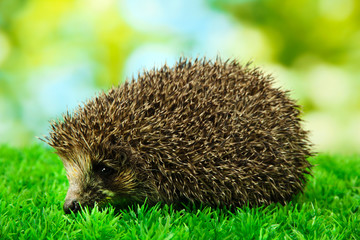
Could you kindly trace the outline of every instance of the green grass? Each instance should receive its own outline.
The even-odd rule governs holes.
[[[221,209],[202,207],[198,209],[194,207],[189,207],[175,211],[172,206],[162,206],[148,207],[144,205],[136,206],[116,212],[111,206],[104,211],[100,211],[96,208],[84,211],[76,215],[63,215],[62,205],[67,189],[67,181],[61,161],[51,151],[39,146],[17,149],[4,146],[0,146],[0,239],[61,239],[65,238],[78,239],[360,239],[360,156],[347,157],[339,156],[320,155],[311,161],[317,165],[314,170],[314,177],[310,180],[304,195],[297,196],[291,203],[285,206],[275,205],[250,209],[246,207],[232,211]]]

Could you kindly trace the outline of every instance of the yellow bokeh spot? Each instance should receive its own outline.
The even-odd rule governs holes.
[[[7,37],[4,33],[0,31],[0,66],[5,61],[9,54],[10,50],[10,44]]]

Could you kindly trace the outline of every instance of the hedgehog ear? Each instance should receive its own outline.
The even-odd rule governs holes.
[[[108,138],[111,145],[116,146],[118,142],[118,138],[114,135],[110,135],[109,138]]]
[[[128,157],[126,153],[124,151],[120,150],[118,154],[118,157],[120,162],[125,163],[127,161]]]
[[[126,163],[129,158],[129,154],[126,150],[121,147],[117,146],[113,146],[110,150],[110,155],[109,153],[108,158],[114,159],[114,161],[115,161],[122,165],[126,164]]]

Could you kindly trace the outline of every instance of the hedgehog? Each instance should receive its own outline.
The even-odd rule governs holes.
[[[302,193],[310,175],[312,166],[308,159],[313,155],[307,131],[302,128],[301,107],[289,97],[289,92],[273,86],[274,79],[249,63],[241,64],[236,60],[211,60],[204,58],[189,59],[182,57],[173,67],[165,66],[140,73],[116,87],[112,87],[108,92],[102,92],[81,105],[72,113],[66,112],[61,118],[51,122],[51,131],[43,140],[51,146],[60,157],[66,170],[69,186],[63,207],[65,213],[77,212],[83,207],[128,204],[146,202],[151,205],[160,202],[167,204],[176,204],[184,202],[197,203],[209,206],[241,207],[245,205],[252,207],[274,203],[287,204],[297,193]]]

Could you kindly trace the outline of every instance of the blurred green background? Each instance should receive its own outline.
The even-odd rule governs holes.
[[[48,121],[55,118],[68,109],[72,109],[102,89],[106,89],[134,75],[140,70],[167,63],[172,65],[181,55],[194,57],[199,56],[235,58],[244,63],[250,60],[275,76],[278,85],[290,90],[292,97],[298,100],[304,107],[305,128],[309,130],[317,151],[345,153],[360,153],[360,2],[356,0],[305,0],[299,1],[229,0],[52,0],[0,0],[0,142],[20,147],[38,141],[35,136],[46,135],[49,129]]]

